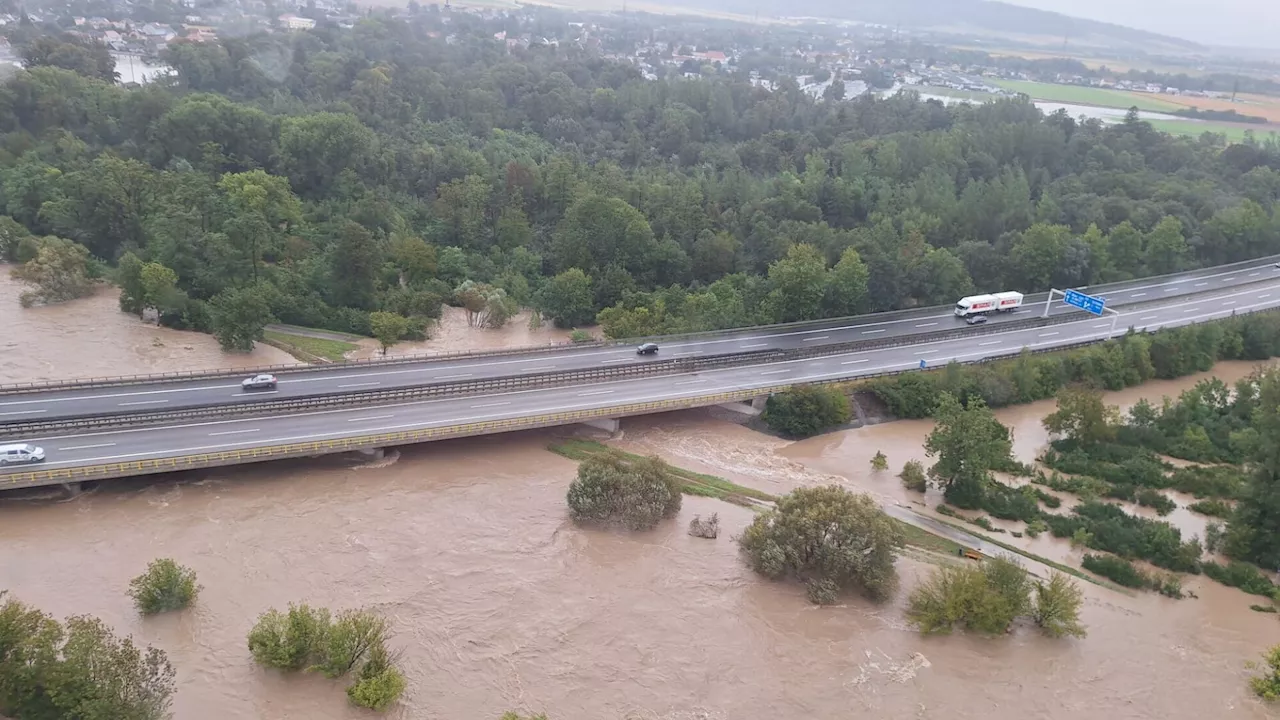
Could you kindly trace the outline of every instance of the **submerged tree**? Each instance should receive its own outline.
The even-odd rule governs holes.
[[[1008,428],[999,422],[980,397],[971,397],[967,408],[952,394],[943,392],[934,413],[937,422],[925,445],[928,456],[938,458],[928,473],[943,491],[947,502],[960,508],[977,508],[982,506],[987,487],[991,480],[990,470],[1009,464],[1011,459],[1012,441]]]

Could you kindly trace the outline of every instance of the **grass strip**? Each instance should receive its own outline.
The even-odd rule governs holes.
[[[952,522],[939,518],[930,518],[952,527],[956,530],[970,534],[984,541],[1062,572],[1105,588],[1128,594],[1126,590],[1118,585],[1094,577],[1076,568],[1061,564],[1033,553],[999,541],[988,536],[973,531],[971,527]]]
[[[297,335],[267,330],[264,334],[266,339],[289,352],[289,348],[294,348],[304,353],[334,362],[342,362],[345,358],[345,353],[358,349],[356,344],[336,340]],[[298,359],[310,360],[303,357]]]
[[[672,473],[682,480],[684,494],[718,499],[750,508],[757,511],[766,509],[766,504],[776,502],[778,496],[737,484],[722,478],[672,466]],[[959,555],[963,546],[946,538],[935,535],[922,528],[891,518],[902,532],[907,545],[919,549],[951,556]],[[615,449],[597,441],[573,438],[552,443],[547,449],[570,460],[581,461],[599,453],[615,452],[631,460],[641,459],[639,455]]]

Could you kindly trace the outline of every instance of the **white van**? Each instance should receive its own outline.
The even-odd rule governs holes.
[[[45,449],[29,444],[10,444],[8,445],[0,445],[0,464],[7,465],[37,463],[45,460]]]

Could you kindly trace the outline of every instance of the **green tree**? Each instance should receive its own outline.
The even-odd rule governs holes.
[[[395,313],[381,311],[377,311],[370,314],[370,324],[373,336],[379,341],[382,353],[385,356],[389,348],[404,339],[409,331],[409,319]]]
[[[224,174],[218,182],[218,187],[226,198],[232,216],[223,228],[239,250],[241,257],[250,269],[254,282],[258,280],[261,261],[265,253],[279,254],[285,235],[301,222],[301,203],[294,194],[286,178],[270,175],[260,169],[247,172]]]
[[[858,589],[864,595],[877,601],[889,598],[898,585],[894,562],[904,540],[900,530],[868,495],[857,495],[837,486],[799,488],[779,499],[776,508],[756,517],[738,540],[754,570],[772,579],[795,577],[810,583],[830,582],[840,590]]]
[[[391,262],[403,276],[405,281],[410,285],[417,286],[435,276],[438,268],[438,258],[436,248],[418,237],[404,234],[393,234],[391,238],[389,257]]]
[[[213,298],[209,305],[211,329],[223,350],[239,352],[251,352],[256,341],[263,339],[265,327],[273,318],[269,303],[257,288],[242,288],[225,292]]]
[[[1141,274],[1143,263],[1143,235],[1129,221],[1125,220],[1111,229],[1107,237],[1109,254],[1111,260],[1115,268],[1127,277],[1133,277]]]
[[[1120,415],[1118,407],[1105,405],[1101,391],[1084,386],[1066,387],[1058,393],[1056,411],[1043,418],[1042,424],[1050,433],[1067,438],[1083,446],[1088,446],[1111,441],[1115,438],[1117,429],[1120,424]]]
[[[592,194],[581,198],[568,208],[553,237],[553,256],[562,270],[577,268],[595,275],[600,270],[613,264],[635,274],[649,270],[655,246],[652,229],[643,214],[621,199]]]
[[[1152,274],[1167,274],[1183,269],[1190,254],[1190,250],[1183,232],[1182,222],[1174,216],[1165,216],[1145,238],[1145,252],[1147,267]]]
[[[1230,556],[1252,562],[1264,568],[1280,568],[1280,370],[1266,369],[1257,376],[1258,394],[1250,425],[1257,434],[1256,441],[1250,443],[1252,450],[1248,484],[1228,525],[1226,551]]]
[[[367,654],[367,658],[361,666],[355,683],[348,687],[347,694],[352,704],[377,711],[384,711],[402,695],[407,685],[404,675],[393,663],[393,659],[383,645],[379,643],[371,648]]]
[[[260,616],[247,636],[248,647],[255,661],[264,666],[282,670],[303,670],[319,662],[324,649],[331,621],[329,610],[321,608],[313,608],[305,604],[295,606],[291,603],[286,614],[272,608]]]
[[[769,428],[789,438],[803,438],[812,436],[828,429],[848,422],[852,415],[852,406],[847,396],[837,389],[822,386],[806,385],[792,388],[787,391],[770,395],[761,417]]]
[[[475,250],[485,247],[485,224],[491,188],[484,178],[474,175],[442,184],[437,191],[437,200],[434,207],[447,229],[444,244]]]
[[[341,225],[332,253],[331,278],[331,290],[334,304],[361,309],[371,309],[374,305],[375,282],[381,263],[379,248],[371,233],[359,224],[348,220]]]
[[[1072,238],[1070,228],[1064,226],[1038,223],[1031,226],[1016,239],[1010,252],[1012,264],[1018,269],[1018,281],[1015,285],[1031,290],[1051,287],[1063,266],[1065,254]]]
[[[927,489],[927,475],[922,463],[915,460],[911,460],[904,464],[903,469],[899,477],[901,478],[905,487],[909,490],[924,493]]]
[[[887,458],[882,451],[877,451],[871,461],[871,466],[874,471],[882,471],[888,469],[888,463]]]
[[[1251,677],[1249,681],[1250,687],[1256,695],[1265,700],[1272,701],[1280,698],[1280,644],[1270,648],[1263,656],[1263,663],[1250,662],[1247,666],[1251,669],[1260,669],[1264,671],[1262,675]]]
[[[966,408],[952,393],[943,392],[934,413],[937,423],[925,442],[927,456],[938,459],[929,472],[934,481],[942,488],[947,502],[960,508],[977,508],[982,506],[987,487],[991,481],[990,470],[1005,465],[1011,459],[1012,441],[1008,428],[1000,423],[981,398],[973,397]]]
[[[1079,621],[1079,610],[1083,603],[1083,594],[1078,585],[1062,573],[1054,571],[1047,582],[1039,581],[1035,584],[1032,618],[1045,634],[1051,637],[1085,637],[1087,633],[1086,629]]]
[[[82,245],[56,237],[46,237],[39,242],[35,257],[10,271],[12,277],[35,287],[23,292],[19,299],[22,306],[27,307],[37,304],[53,304],[91,295],[94,291],[94,282],[90,275],[90,260],[88,250]]]
[[[201,588],[197,583],[195,570],[180,565],[170,558],[161,558],[150,563],[146,572],[132,579],[130,583],[129,593],[139,611],[144,614],[152,614],[185,608],[194,601]]]
[[[868,295],[869,271],[854,248],[848,248],[842,254],[840,259],[827,275],[824,303],[824,315],[828,317],[840,317],[854,315],[866,312],[869,306]]]
[[[146,292],[142,282],[142,268],[144,263],[133,252],[127,252],[118,261],[115,275],[117,283],[120,287],[119,304],[121,311],[133,314],[140,315],[144,308]]]
[[[957,626],[988,635],[1004,633],[1016,618],[1030,610],[1030,582],[1024,570],[1010,559],[989,558],[980,565],[944,566],[935,569],[928,580],[913,591],[908,601],[907,618],[924,633],[948,633]]]
[[[174,671],[163,651],[149,647],[140,650],[130,638],[119,638],[96,617],[72,616],[62,625],[43,613],[14,600],[0,597],[0,713],[16,718],[69,718],[137,720],[162,720],[168,717],[174,689]]]
[[[589,323],[593,320],[596,312],[593,299],[591,279],[580,268],[571,268],[555,276],[535,294],[535,307],[546,317],[551,318],[557,327],[568,328]]]
[[[788,250],[787,255],[770,266],[768,276],[771,289],[765,301],[773,320],[777,322],[789,322],[820,318],[822,302],[827,289],[828,278],[824,260],[821,253],[812,245],[794,245]],[[842,279],[851,274],[848,265]],[[841,292],[852,290],[847,287],[842,287]]]
[[[632,530],[652,530],[662,519],[673,517],[680,509],[682,502],[682,485],[665,462],[655,457],[632,460],[615,452],[594,455],[581,463],[575,480],[570,484],[567,500],[573,519],[580,522],[618,523]]]
[[[144,307],[161,311],[172,309],[181,305],[184,298],[181,292],[177,287],[178,277],[175,271],[158,263],[151,262],[144,264],[141,268],[139,278],[143,293],[142,300]]]

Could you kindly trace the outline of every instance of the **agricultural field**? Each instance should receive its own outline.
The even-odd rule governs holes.
[[[1038,100],[1127,109],[1135,106],[1141,110],[1156,112],[1169,112],[1187,107],[1153,95],[1108,89],[1023,81],[996,79],[993,83],[1005,89],[1026,94],[1034,100]]]
[[[1229,142],[1240,142],[1244,140],[1246,131],[1252,131],[1257,139],[1261,140],[1271,134],[1280,134],[1280,124],[1253,125],[1234,123],[1224,123],[1171,120],[1147,120],[1155,129],[1173,134],[1198,136],[1205,132],[1210,132],[1226,135]]]

